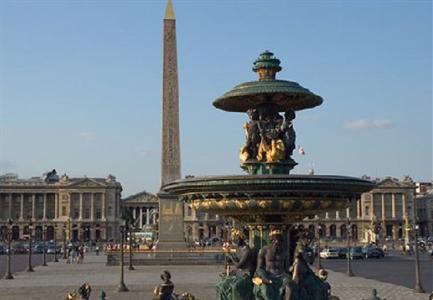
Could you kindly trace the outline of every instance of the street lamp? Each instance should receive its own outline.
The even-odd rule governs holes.
[[[14,279],[11,272],[11,252],[12,252],[11,248],[11,244],[12,226],[13,222],[12,219],[8,219],[8,225],[9,225],[7,230],[8,246],[7,266],[6,274],[4,278],[5,279]]]
[[[128,230],[129,232],[129,265],[128,270],[135,270],[134,266],[133,268],[132,259],[132,254],[133,256],[132,251],[132,226],[130,226],[126,227],[130,230]]]
[[[318,255],[317,258],[317,262],[316,266],[317,274],[319,274],[319,272],[322,268],[320,254],[320,230],[321,226],[319,217],[316,214],[317,226],[317,234],[318,238],[317,239],[317,251]]]
[[[120,268],[120,282],[117,291],[120,292],[125,292],[129,291],[124,282],[124,242],[126,227],[126,223],[125,219],[121,219],[120,223],[121,241],[121,249]]]
[[[375,241],[377,248],[379,245],[380,238],[381,226],[381,222],[377,220],[377,219],[376,215],[373,215],[372,221],[372,225],[373,231],[375,234]]]
[[[54,262],[59,262],[58,258],[57,257],[57,246],[56,237],[57,225],[55,222],[54,227],[53,233],[54,245]]]
[[[395,235],[396,237],[395,229],[395,225],[392,225],[392,248],[394,251],[395,247]]]
[[[414,229],[414,234],[415,260],[415,268],[416,274],[415,272],[416,277],[415,290],[420,293],[426,293],[421,284],[420,275],[419,257],[417,241],[418,239],[418,233],[419,227],[418,223],[416,223]]]
[[[33,224],[30,220],[28,228],[29,230],[29,249],[28,262],[28,266],[26,271],[29,272],[34,272],[34,270],[32,266],[32,236],[33,228]]]
[[[46,225],[44,223],[42,226],[43,245],[43,262],[42,266],[47,266],[46,257],[46,233],[47,233],[46,229]]]
[[[349,277],[353,277],[354,275],[352,271],[351,262],[351,253],[350,242],[352,234],[351,229],[351,222],[350,218],[347,218],[347,228],[346,232],[347,246],[346,256],[347,264],[346,275]]]
[[[66,242],[66,223],[64,223],[63,226],[63,259],[67,259]]]

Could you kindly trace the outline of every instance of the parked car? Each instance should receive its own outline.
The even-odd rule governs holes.
[[[384,251],[382,249],[375,247],[377,248],[369,247],[371,248],[367,248],[367,253],[366,251],[365,257],[372,258],[383,258],[385,255]]]
[[[0,244],[0,255],[2,255],[6,254],[6,247],[5,246]]]
[[[39,244],[38,244],[34,246],[32,250],[32,253],[37,254],[42,254],[44,252],[44,248],[43,245]]]
[[[348,249],[344,247],[340,247],[339,249],[338,247],[338,252],[339,258],[346,258],[347,250]]]
[[[324,248],[320,253],[320,257],[324,259],[334,258],[338,258],[339,256],[339,252],[334,248]]]
[[[11,249],[13,254],[26,254],[27,252],[27,250],[23,244],[17,244]]]
[[[350,247],[349,255],[350,259],[362,259],[364,258],[363,249],[362,247],[352,247],[351,249]]]

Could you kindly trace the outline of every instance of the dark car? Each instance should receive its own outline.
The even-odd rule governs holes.
[[[37,254],[42,254],[44,251],[44,246],[39,244],[37,245],[35,245],[32,250],[32,253]]]
[[[368,248],[367,250],[366,257],[371,258],[383,258],[385,255],[383,250],[379,248]]]
[[[6,254],[6,250],[5,246],[4,246],[0,244],[0,255],[2,255]]]
[[[339,258],[346,258],[347,250],[347,248],[341,247],[337,249]]]
[[[27,250],[23,244],[18,244],[13,247],[12,252],[14,254],[26,254],[27,252]]]
[[[352,247],[354,248],[350,248],[350,253],[349,251],[350,257],[350,259],[362,259],[364,258],[363,251],[362,247]]]

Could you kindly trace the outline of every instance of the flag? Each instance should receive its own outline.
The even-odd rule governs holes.
[[[299,146],[299,154],[301,155],[305,155],[305,152],[303,147],[301,146]]]

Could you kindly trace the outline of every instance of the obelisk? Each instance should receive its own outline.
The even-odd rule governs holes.
[[[176,40],[176,21],[172,1],[168,0],[165,12],[163,30],[163,82],[162,117],[162,144],[161,167],[161,186],[181,178],[180,161],[179,120],[179,106],[178,83],[177,61]],[[166,193],[162,191],[158,193],[159,203],[159,240],[157,246],[158,250],[173,250],[186,248],[184,237],[184,213],[183,203],[179,201],[177,196]]]

